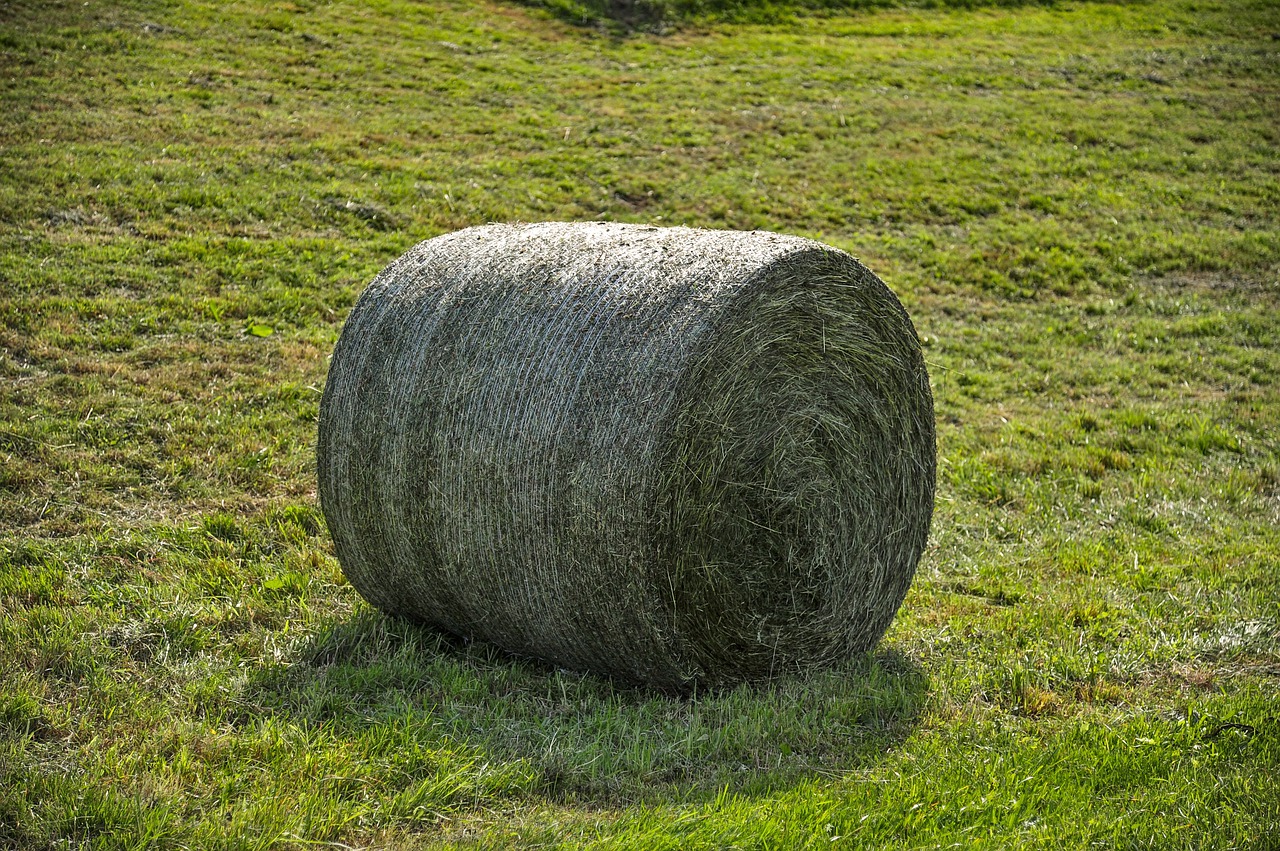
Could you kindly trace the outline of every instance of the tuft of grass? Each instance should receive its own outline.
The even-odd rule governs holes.
[[[1280,693],[1280,397],[1280,301],[1274,4],[1249,0],[859,11],[614,39],[517,6],[486,3],[136,0],[114,4],[17,0],[0,10],[0,466],[0,846],[37,847],[511,847],[1059,847],[1258,848],[1280,832]],[[593,219],[778,230],[824,239],[857,255],[899,294],[921,335],[938,413],[939,480],[934,532],[911,591],[878,652],[835,671],[677,700],[517,660],[373,614],[344,581],[314,499],[314,434],[327,357],[356,295],[377,270],[421,238],[475,223]]]

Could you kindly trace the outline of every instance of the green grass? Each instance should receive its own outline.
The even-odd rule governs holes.
[[[1263,0],[864,11],[752,24],[705,20],[674,33],[616,38],[516,4],[424,2],[19,2],[0,5],[0,576],[0,846],[97,848],[592,845],[656,848],[783,847],[1276,848],[1280,843],[1280,163],[1280,11]],[[780,230],[823,239],[857,254],[900,294],[925,341],[939,415],[939,512],[916,582],[879,652],[837,670],[678,701],[457,644],[370,611],[343,580],[314,501],[314,425],[327,357],[354,297],[378,269],[420,238],[487,220],[597,219]]]

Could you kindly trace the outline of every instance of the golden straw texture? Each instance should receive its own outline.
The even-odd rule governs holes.
[[[819,243],[783,235],[593,223],[474,227],[420,243],[377,276],[354,308],[336,346],[321,407],[318,460],[321,502],[344,572],[355,587],[378,608],[558,664],[673,690],[763,677],[864,651],[879,641],[906,593],[929,532],[935,477],[933,405],[919,342],[904,309],[879,279],[849,255]]]

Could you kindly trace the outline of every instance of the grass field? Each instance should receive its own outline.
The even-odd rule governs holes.
[[[305,848],[546,845],[657,848],[1280,848],[1280,8],[1268,0],[1199,0],[775,15],[772,24],[702,17],[656,34],[574,26],[536,5],[409,0],[256,2],[0,0],[0,848]],[[825,240],[858,255],[899,293],[925,343],[939,415],[939,511],[914,587],[879,650],[836,670],[682,700],[635,690],[445,639],[373,612],[343,580],[315,502],[314,435],[327,357],[357,293],[382,266],[419,239],[482,221],[599,219],[786,231]]]

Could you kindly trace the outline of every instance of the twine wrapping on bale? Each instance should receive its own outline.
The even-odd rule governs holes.
[[[335,349],[321,406],[318,457],[321,503],[345,574],[360,593],[381,610],[558,664],[670,689],[759,678],[868,650],[880,639],[904,597],[926,540],[933,506],[935,454],[932,398],[918,338],[901,304],[878,278],[849,255],[817,242],[774,234],[599,224],[545,224],[474,227],[420,243],[379,274],[354,307]]]

